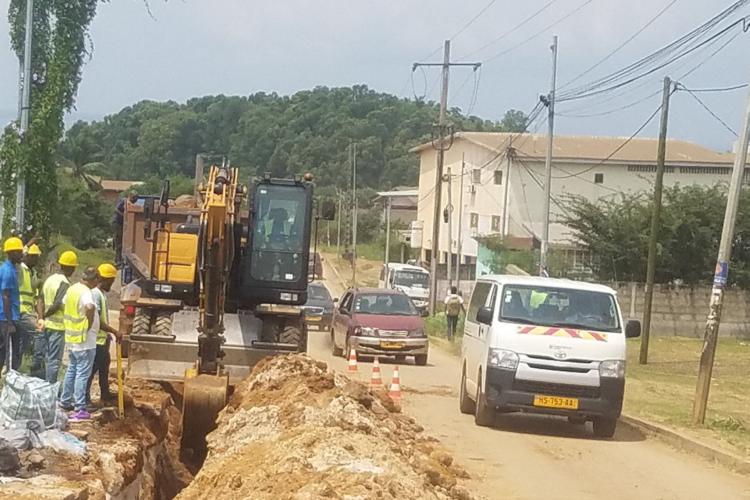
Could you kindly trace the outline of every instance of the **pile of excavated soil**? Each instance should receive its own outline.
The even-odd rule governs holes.
[[[408,416],[401,414],[384,392],[371,393],[363,384],[327,370],[325,363],[315,361],[305,355],[288,355],[266,359],[256,367],[250,377],[237,387],[229,405],[220,413],[217,429],[208,436],[208,457],[194,480],[177,498],[184,500],[225,498],[282,499],[334,498],[338,499],[381,498],[469,499],[473,497],[459,482],[469,476],[434,439],[425,435],[421,426]]]
[[[21,453],[22,469],[16,478],[1,478],[0,483],[0,498],[69,499],[130,498],[165,499],[174,497],[193,477],[179,460],[180,414],[169,394],[157,384],[129,379],[126,389],[126,414],[124,419],[118,420],[115,409],[103,409],[91,422],[71,423],[68,431],[87,442],[87,454],[81,457],[44,448]]]

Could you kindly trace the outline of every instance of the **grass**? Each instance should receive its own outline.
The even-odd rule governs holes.
[[[447,323],[445,315],[442,311],[436,315],[425,318],[425,329],[428,336],[443,348],[453,354],[458,355],[460,352],[464,326],[464,315],[460,316],[456,330],[456,334],[452,342],[447,339]]]
[[[114,251],[110,248],[94,248],[83,250],[78,249],[64,238],[59,237],[52,240],[52,244],[55,254],[58,255],[67,250],[72,250],[78,255],[78,266],[76,276],[80,275],[87,267],[97,267],[102,263],[107,262],[114,263]],[[53,265],[55,269],[57,268]]]
[[[705,426],[694,426],[691,421],[700,354],[703,344],[701,339],[673,338],[656,338],[651,342],[648,365],[638,365],[639,341],[628,342],[628,370],[624,410],[628,414],[639,416],[682,430],[691,435],[710,441],[746,457],[750,457],[750,373],[747,368],[750,357],[750,342],[734,339],[721,339],[717,349]]]

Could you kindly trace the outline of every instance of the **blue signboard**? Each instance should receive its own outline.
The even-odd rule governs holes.
[[[728,262],[723,261],[719,261],[716,265],[714,280],[714,286],[718,287],[722,287],[726,286],[727,282],[728,274]]]

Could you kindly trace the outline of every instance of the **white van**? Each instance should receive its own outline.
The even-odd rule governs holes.
[[[462,347],[462,371],[460,391],[460,411],[475,415],[475,423],[484,426],[491,425],[496,412],[532,412],[566,416],[573,422],[593,421],[594,432],[597,437],[612,437],[622,408],[626,357],[626,338],[640,336],[640,323],[636,321],[623,322],[615,291],[605,286],[567,280],[521,276],[490,276],[477,280],[467,309]]]
[[[379,280],[379,287],[384,288],[400,290],[409,296],[417,309],[424,310],[428,307],[429,299],[429,290],[430,276],[429,272],[419,266],[397,263],[390,263],[382,267]]]

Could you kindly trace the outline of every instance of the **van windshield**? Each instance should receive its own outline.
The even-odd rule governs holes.
[[[612,294],[571,289],[520,285],[507,285],[503,288],[499,319],[510,322],[567,328],[587,329],[608,332],[621,332],[616,300]]]
[[[429,284],[429,275],[426,273],[415,271],[396,271],[394,278],[394,284],[397,285],[407,287],[428,288]]]

